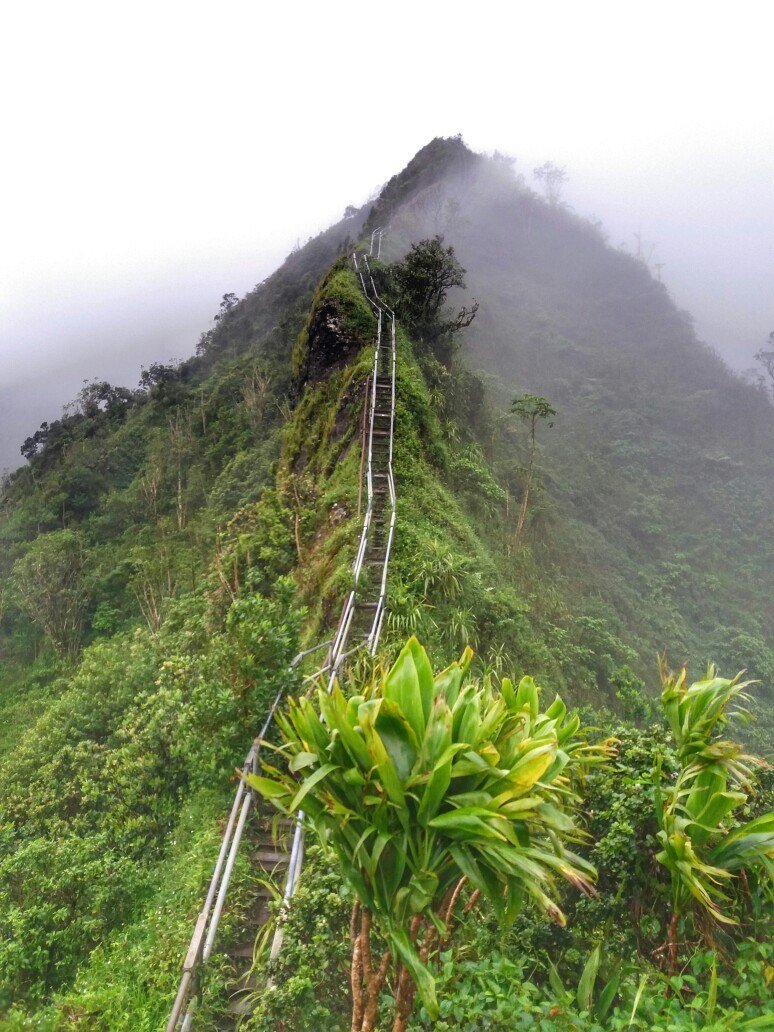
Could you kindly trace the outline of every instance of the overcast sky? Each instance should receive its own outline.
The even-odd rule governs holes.
[[[0,16],[0,119],[4,147],[0,170],[0,468],[17,455],[19,418],[28,433],[44,418],[55,417],[86,376],[135,384],[141,363],[190,354],[226,290],[242,294],[271,271],[290,249],[365,199],[433,136],[462,133],[470,147],[511,153],[524,174],[548,159],[567,167],[566,198],[580,213],[601,217],[613,243],[635,247],[635,231],[649,243],[677,302],[695,313],[699,333],[742,369],[774,326],[774,142],[770,42],[764,3],[502,2],[283,3],[72,2],[4,4]]]

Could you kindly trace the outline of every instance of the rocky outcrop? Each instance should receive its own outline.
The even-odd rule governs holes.
[[[299,363],[295,385],[296,390],[299,394],[307,383],[326,378],[333,372],[343,368],[362,346],[362,342],[348,326],[346,316],[335,299],[325,298],[315,308],[305,333],[306,337]]]

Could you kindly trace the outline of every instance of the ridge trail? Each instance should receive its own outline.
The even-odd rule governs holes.
[[[301,685],[313,683],[325,675],[330,692],[346,659],[365,647],[372,656],[377,651],[386,612],[388,571],[396,524],[396,492],[392,466],[394,441],[397,359],[396,352],[396,325],[394,311],[379,297],[368,258],[381,255],[382,228],[375,229],[371,235],[369,252],[352,253],[353,268],[378,323],[372,374],[366,382],[367,430],[364,441],[366,500],[362,527],[352,571],[352,588],[345,599],[334,637],[294,657],[290,669],[295,669],[307,656],[328,647],[323,665],[301,679]],[[165,1032],[190,1032],[201,995],[201,973],[212,953],[236,858],[252,811],[257,830],[251,835],[256,857],[269,857],[274,865],[262,864],[270,877],[286,870],[281,909],[269,956],[276,957],[283,941],[283,919],[301,874],[304,854],[304,832],[303,813],[296,820],[289,857],[267,839],[266,816],[261,814],[254,791],[240,778],[205,900],[198,914]],[[258,772],[260,748],[285,693],[282,689],[276,696],[257,738],[253,742],[242,767],[243,774]],[[243,996],[250,988],[249,969],[237,978],[235,996]],[[263,901],[258,910],[259,921],[266,921],[269,912]],[[235,1015],[244,1011],[244,998],[231,1005]],[[245,946],[232,955],[232,960],[250,954]]]

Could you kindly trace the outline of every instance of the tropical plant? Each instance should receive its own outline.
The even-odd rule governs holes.
[[[584,965],[576,987],[572,990],[567,989],[555,964],[547,957],[549,983],[559,1000],[565,1005],[575,1005],[580,1012],[593,1015],[600,1022],[606,1017],[616,997],[623,977],[624,971],[620,962],[614,963],[603,985],[595,992],[598,978],[603,959],[602,946],[598,943],[591,952]]]
[[[567,847],[582,837],[572,814],[579,800],[574,786],[583,770],[610,757],[612,742],[590,745],[578,737],[579,717],[570,715],[559,697],[544,713],[539,710],[539,687],[527,676],[516,687],[506,678],[498,691],[489,682],[465,684],[473,653],[467,648],[459,661],[434,676],[426,651],[411,637],[391,669],[348,699],[339,687],[290,702],[288,713],[278,719],[284,742],[275,747],[285,764],[264,764],[264,776],[248,776],[250,784],[286,814],[304,810],[320,838],[335,853],[342,875],[357,896],[352,915],[352,1030],[374,1029],[380,992],[390,972],[394,998],[393,1032],[405,1030],[417,988],[428,1015],[437,1015],[434,981],[427,963],[448,943],[454,930],[454,917],[466,885],[485,898],[503,923],[511,921],[528,898],[559,923],[566,920],[556,899],[556,882],[562,879],[590,894],[595,876],[594,867]],[[378,958],[373,955],[374,942],[380,942]]]
[[[774,812],[766,813],[746,823],[736,825],[731,815],[745,804],[754,786],[754,767],[763,762],[743,753],[742,745],[720,738],[727,724],[733,703],[744,703],[749,697],[743,692],[750,682],[741,682],[741,673],[731,680],[717,676],[715,667],[711,664],[704,678],[688,686],[685,667],[676,675],[662,665],[662,703],[677,749],[678,772],[672,784],[665,792],[661,786],[661,768],[657,765],[655,801],[661,849],[656,858],[670,874],[672,915],[665,945],[672,972],[677,965],[677,935],[679,920],[693,902],[716,921],[730,925],[737,922],[722,906],[729,899],[725,890],[742,869],[758,870],[770,881],[774,875]],[[744,712],[741,705],[736,706],[737,715]]]

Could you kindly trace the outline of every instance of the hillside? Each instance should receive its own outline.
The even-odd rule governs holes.
[[[203,334],[196,356],[176,367],[153,366],[133,393],[96,383],[83,391],[73,412],[29,438],[29,463],[6,480],[0,504],[0,1006],[11,1027],[160,1028],[217,845],[232,774],[279,686],[294,687],[286,666],[297,648],[324,638],[337,618],[357,540],[360,422],[375,320],[346,258],[351,245],[379,225],[387,226],[379,274],[390,289],[390,265],[419,240],[441,233],[467,271],[458,301],[481,304],[458,350],[444,363],[400,326],[395,467],[400,500],[384,656],[416,632],[440,667],[471,643],[480,670],[527,672],[606,721],[647,712],[661,650],[699,670],[712,658],[727,672],[746,666],[759,680],[757,747],[765,748],[774,679],[774,616],[770,590],[774,568],[774,408],[695,339],[689,319],[641,263],[608,247],[599,229],[526,190],[506,163],[475,156],[457,139],[432,141],[384,189],[372,208],[355,213],[298,251],[242,301],[225,298],[213,330]],[[529,447],[526,427],[508,411],[512,397],[527,392],[547,397],[558,414],[538,428],[537,471],[523,539],[513,542]],[[223,935],[234,938],[256,898],[256,874],[242,857]],[[223,1005],[224,970],[213,972],[210,1019]]]
[[[541,434],[545,495],[533,527],[533,548],[546,545],[540,562],[549,561],[580,596],[601,603],[600,615],[617,626],[647,669],[663,648],[697,663],[711,657],[731,667],[746,666],[770,685],[772,680],[774,542],[774,410],[764,395],[742,382],[694,335],[689,314],[677,310],[666,289],[639,260],[609,247],[600,228],[540,199],[514,181],[506,164],[467,159],[465,164],[376,218],[390,223],[387,256],[397,254],[414,238],[442,233],[452,242],[467,273],[468,293],[480,301],[480,313],[470,330],[464,360],[483,371],[497,410],[503,411],[512,395],[525,390],[548,397],[558,412],[554,427]],[[518,497],[519,475],[500,452],[501,474]]]

